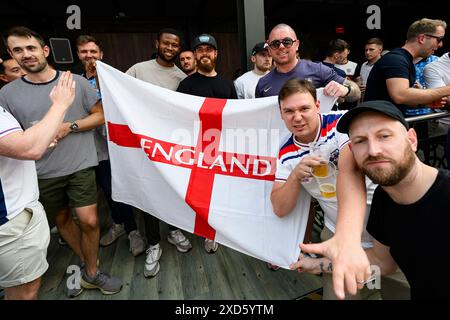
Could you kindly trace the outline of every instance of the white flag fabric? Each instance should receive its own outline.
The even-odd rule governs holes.
[[[297,261],[300,251],[298,246],[303,240],[309,214],[310,196],[301,191],[296,209],[286,217],[280,218],[273,213],[270,197],[280,144],[289,135],[280,117],[276,97],[246,100],[229,100],[205,98],[183,94],[155,86],[129,76],[99,61],[97,66],[108,134],[108,143],[112,172],[112,191],[114,200],[126,203],[153,215],[166,222],[194,234],[211,239],[243,253],[285,268],[292,262]]]

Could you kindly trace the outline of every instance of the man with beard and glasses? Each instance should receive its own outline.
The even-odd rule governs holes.
[[[255,45],[252,51],[251,61],[254,65],[254,68],[236,79],[234,83],[236,88],[237,94],[239,99],[251,99],[255,98],[255,89],[259,79],[269,73],[272,67],[272,58],[269,54],[264,42],[262,42]]]
[[[201,34],[193,40],[192,46],[195,55],[198,71],[184,80],[180,84],[177,90],[179,92],[197,96],[224,99],[237,99],[236,91],[233,82],[219,75],[218,74],[215,69],[218,55],[217,43],[214,37],[208,34]],[[207,253],[215,253],[218,249],[218,244],[214,241],[206,238],[204,247]]]
[[[107,246],[115,242],[122,235],[127,234],[129,241],[129,250],[133,256],[137,256],[144,252],[146,248],[145,241],[138,231],[133,212],[133,207],[123,203],[117,202],[112,199],[112,189],[111,166],[109,158],[106,132],[106,128],[103,124],[94,131],[94,136],[96,145],[99,164],[96,168],[96,177],[98,184],[102,189],[109,206],[113,222],[110,228],[100,239],[100,246]],[[103,57],[103,52],[101,42],[94,37],[89,35],[81,35],[76,40],[77,54],[84,67],[85,71],[83,75],[96,90],[99,98],[101,98],[100,88],[98,86],[97,71],[95,65],[96,61],[101,61]]]
[[[442,99],[441,105],[433,108],[440,108],[446,104],[447,96],[450,96],[450,86],[430,89],[415,88],[416,78],[416,70],[414,64],[430,56],[437,50],[443,46],[443,41],[447,25],[445,21],[428,19],[424,18],[413,23],[408,29],[406,42],[404,46],[393,50],[382,56],[373,67],[368,77],[363,101],[380,100],[392,101],[407,117],[409,108],[418,108],[438,100]]]
[[[181,49],[181,38],[179,34],[176,30],[170,28],[166,28],[159,31],[157,40],[155,42],[155,47],[157,51],[157,55],[156,59],[138,63],[130,68],[126,73],[136,78],[155,85],[172,90],[176,90],[179,84],[186,76],[175,64]],[[159,243],[161,239],[160,232],[159,219],[148,213],[144,213],[145,231],[149,246],[146,252],[147,255],[144,267],[144,276],[148,278],[156,276],[160,269],[160,265],[159,260],[162,254],[162,249]],[[178,252],[186,253],[193,247],[188,239],[176,226],[168,225],[169,231],[167,239],[169,243],[175,246]]]
[[[193,51],[189,50],[185,50],[180,53],[179,57],[181,69],[185,72],[185,74],[189,76],[197,72],[197,67],[194,54]]]
[[[97,212],[97,193],[94,167],[98,165],[96,149],[92,130],[104,123],[103,109],[95,91],[84,77],[73,75],[76,86],[75,99],[67,113],[56,137],[58,143],[47,151],[40,160],[36,161],[40,198],[50,223],[57,226],[60,233],[81,261],[81,287],[90,289],[97,288],[105,294],[114,294],[121,290],[122,282],[118,279],[100,271],[97,266],[99,246],[99,226]],[[49,95],[56,83],[63,73],[49,67],[47,60],[50,50],[40,35],[25,27],[15,27],[8,31],[5,40],[6,47],[11,55],[28,74],[6,86],[0,91],[0,105],[7,109],[18,121],[25,130],[41,120],[47,112],[51,103]],[[72,219],[71,208],[73,208],[78,218],[78,224]]]
[[[360,105],[343,116],[338,123],[338,131],[349,134],[353,156],[356,162],[366,175],[379,185],[374,194],[367,230],[374,238],[374,247],[366,252],[370,263],[379,266],[382,274],[388,274],[396,270],[398,265],[403,271],[411,287],[411,299],[450,299],[448,288],[450,284],[450,278],[445,275],[436,275],[432,272],[450,258],[448,247],[450,243],[450,220],[448,212],[450,205],[450,171],[433,168],[422,163],[416,155],[417,147],[417,136],[414,129],[410,129],[400,110],[390,102],[373,100]],[[301,258],[299,262],[293,264],[293,268],[301,268],[305,270],[318,270],[320,263],[328,269],[332,269],[329,261],[320,261]],[[424,253],[428,258],[427,264],[423,263]],[[434,265],[430,257],[437,257]],[[362,283],[367,279],[360,279],[357,283]]]

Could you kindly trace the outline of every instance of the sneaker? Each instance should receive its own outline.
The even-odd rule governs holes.
[[[60,236],[59,235],[58,240],[59,245],[63,246],[67,246],[68,245],[66,241]]]
[[[92,279],[86,272],[84,268],[81,273],[82,273],[81,280],[81,286],[86,289],[99,289],[103,294],[108,295],[114,294],[119,292],[122,288],[122,281],[115,277],[109,276],[109,275],[98,270],[96,274]]]
[[[181,231],[182,230],[178,229],[174,231],[169,231],[169,233],[167,239],[169,243],[175,245],[178,251],[182,253],[185,253],[189,251],[192,247],[192,246],[190,242]]]
[[[273,270],[271,271],[276,271],[280,269],[280,268],[279,266],[268,263],[267,264],[268,269]]]
[[[143,237],[140,234],[138,230],[134,230],[128,235],[129,243],[130,241],[129,248],[129,249],[133,256],[137,256],[144,252],[146,247],[145,241]]]
[[[218,244],[214,241],[209,239],[205,239],[204,247],[206,251],[206,252],[211,254],[216,252],[218,249]]]
[[[159,244],[155,244],[157,245],[151,246],[146,250],[146,254],[147,254],[145,263],[144,268],[144,276],[147,278],[156,276],[160,269],[159,259],[160,259],[162,253],[162,249],[161,249]]]
[[[117,224],[113,223],[111,227],[106,234],[103,235],[100,240],[100,245],[103,246],[107,246],[111,244],[117,240],[118,238],[126,233],[122,224]]]

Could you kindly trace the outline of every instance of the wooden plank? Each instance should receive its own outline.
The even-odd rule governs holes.
[[[190,240],[193,247],[188,253],[178,255],[179,256],[183,294],[186,299],[203,299],[203,297],[209,295],[209,290],[207,277],[201,256],[202,252],[206,254],[203,247],[203,239],[191,234],[184,232],[185,236]]]
[[[181,271],[179,255],[181,255],[174,246],[170,244],[166,241],[163,240],[159,243],[163,251],[162,255],[160,259],[160,270],[158,274],[154,279],[158,282],[158,289],[159,299],[184,299],[184,297],[181,279]],[[161,238],[165,239],[166,235],[161,231]]]

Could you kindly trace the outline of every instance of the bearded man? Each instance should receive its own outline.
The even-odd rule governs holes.
[[[228,99],[237,99],[237,94],[233,82],[219,75],[218,74],[215,69],[218,55],[217,43],[214,37],[208,34],[202,34],[194,39],[192,45],[198,69],[196,73],[193,74],[181,82],[177,90],[179,92],[204,97]]]
[[[450,206],[450,171],[426,166],[416,155],[418,139],[414,129],[410,129],[400,110],[392,102],[375,100],[360,104],[340,118],[337,127],[338,131],[349,134],[353,156],[357,164],[370,179],[379,185],[374,194],[369,218],[366,230],[374,237],[373,248],[365,251],[371,264],[379,267],[382,275],[393,273],[399,266],[404,273],[411,287],[411,299],[449,299],[450,295],[447,289],[450,284],[450,279],[445,276],[439,278],[431,268],[440,262],[447,261],[449,257],[450,236],[448,232],[450,225],[448,210]],[[315,273],[327,264],[326,270],[333,270],[329,262],[314,260],[304,257],[290,267]],[[429,257],[436,257],[436,263],[423,263],[423,252]],[[365,283],[367,279],[356,279],[359,286]],[[309,248],[309,252],[321,253],[313,248]],[[307,249],[303,244],[302,250]]]
[[[224,78],[217,73],[215,69],[218,55],[217,43],[214,37],[208,34],[202,34],[193,40],[192,46],[197,64],[197,72],[184,79],[180,84],[177,90],[179,92],[197,96],[213,98],[228,99],[237,99],[237,95],[234,84],[231,80]],[[218,244],[214,241],[206,238],[204,247],[207,253],[215,253],[218,248]]]

